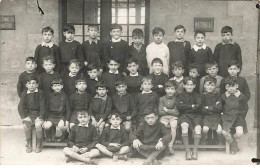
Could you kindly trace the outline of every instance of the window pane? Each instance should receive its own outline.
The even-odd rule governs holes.
[[[136,16],[136,9],[134,8],[129,8],[129,16]]]
[[[127,36],[127,27],[129,26],[125,25],[121,25],[122,27],[122,36]]]
[[[82,24],[83,20],[83,0],[67,0],[67,23],[73,23]]]
[[[115,21],[115,17],[112,17],[112,22],[114,25]]]
[[[145,24],[145,17],[141,17],[141,24]]]
[[[127,17],[118,17],[118,24],[127,24]]]
[[[118,16],[127,16],[127,9],[125,8],[123,9],[118,9]]]
[[[141,7],[141,16],[145,16],[145,7]]]
[[[83,34],[82,27],[84,26],[80,25],[74,25],[75,29],[75,35],[83,35],[82,32]]]
[[[136,22],[136,18],[134,17],[129,17],[129,24],[135,24]]]
[[[75,34],[74,38],[75,40],[80,42],[81,44],[83,41],[83,36],[76,36]]]
[[[100,8],[100,0],[84,0],[84,23],[91,24],[96,24],[100,22],[100,20],[98,20],[99,13],[98,12]]]

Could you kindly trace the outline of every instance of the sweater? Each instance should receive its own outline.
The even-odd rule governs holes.
[[[71,77],[70,75],[69,77],[69,73],[67,73],[63,75],[62,80],[63,78],[64,88],[64,92],[69,96],[70,96],[74,93],[76,92],[76,88],[75,85],[76,85],[75,83],[77,79],[78,79],[80,75],[79,73],[75,76]]]
[[[27,84],[27,79],[31,77],[32,76],[38,77],[39,73],[38,71],[35,71],[31,73],[29,73],[26,71],[25,71],[19,75],[19,77],[17,85],[17,92],[19,97],[21,98],[21,95],[23,91],[27,91],[26,82]]]
[[[179,112],[176,106],[176,97],[175,95],[171,96],[166,95],[162,97],[159,100],[158,112],[159,116],[171,115],[177,117],[178,117],[179,113]],[[165,106],[168,110],[166,113],[163,109]]]
[[[155,58],[160,58],[162,60],[163,64],[163,72],[168,75],[169,73],[169,49],[165,43],[157,44],[154,42],[153,42],[149,44],[146,49],[147,56],[146,57],[149,69],[149,73],[152,73],[153,71],[151,67],[152,60]]]
[[[120,74],[115,74],[107,72],[106,72],[102,74],[101,79],[102,80],[104,81],[108,89],[108,95],[111,96],[116,93],[115,84],[116,81],[121,80],[123,79],[123,75],[119,73]]]
[[[61,61],[60,50],[58,46],[54,44],[51,48],[44,46],[42,46],[41,44],[37,46],[35,52],[35,56],[34,54],[35,61],[37,65],[37,70],[40,74],[41,73],[45,71],[43,67],[42,68],[43,61],[43,57],[48,56],[53,56],[55,60],[55,66],[54,71],[60,73],[60,63]]]
[[[150,77],[152,80],[153,88],[152,86],[152,91],[153,91],[159,95],[159,97],[160,97],[164,95],[165,95],[165,90],[164,86],[165,84],[168,80],[168,75],[164,74],[166,73],[162,73],[159,75],[157,75],[153,73],[149,74],[148,77]],[[159,88],[158,85],[162,85],[163,87],[164,88]]]
[[[202,107],[202,112],[200,112],[204,115],[210,115],[214,114],[219,116],[222,111],[222,103],[220,95],[217,91],[214,91],[212,92],[203,93],[201,97]],[[207,109],[204,107],[208,106],[208,109]]]
[[[113,112],[121,114],[121,118],[125,121],[127,116],[131,116],[131,118],[133,118],[135,117],[137,113],[137,109],[136,104],[134,100],[133,96],[127,93],[124,95],[119,96],[117,93],[112,96],[113,104]]]
[[[102,132],[100,139],[100,143],[105,146],[108,147],[110,143],[116,143],[120,144],[120,147],[126,146],[130,146],[130,141],[127,133],[123,125],[120,125],[120,129],[113,129],[109,126],[105,128]]]
[[[100,82],[100,80],[98,77],[97,80],[95,79],[90,79],[90,77],[88,76],[86,77],[87,85],[87,90],[86,88],[87,93],[88,93],[92,96],[90,97],[94,97],[96,93],[96,88],[95,87],[99,80]]]
[[[40,74],[39,77],[39,89],[41,89],[44,93],[44,97],[47,98],[52,91],[51,84],[52,80],[56,78],[60,78],[60,75],[56,72],[52,73],[54,74],[49,74],[45,72],[44,72]]]
[[[158,142],[160,138],[162,142],[165,146],[166,145],[170,142],[172,137],[169,133],[165,125],[161,123],[157,120],[154,125],[149,125],[145,122],[140,124],[137,128],[137,129],[132,138],[132,140],[138,139],[139,140],[144,144],[147,145],[156,145]]]
[[[159,99],[158,94],[154,92],[150,92],[152,93],[138,93],[136,96],[135,103],[136,101],[137,111],[137,117],[141,117],[144,116],[144,110],[147,108],[153,108],[156,113],[157,113],[158,109]]]
[[[91,99],[91,95],[85,92],[83,93],[76,92],[70,96],[70,101],[71,111],[72,113],[77,110],[84,109],[88,110],[89,108],[90,101]]]
[[[225,77],[229,76],[228,69],[228,64],[229,64],[231,60],[236,60],[239,64],[241,68],[240,68],[242,71],[242,59],[241,50],[240,46],[237,43],[227,44],[220,43],[216,45],[214,52],[214,59],[218,64],[219,68],[219,72],[218,70],[220,76]]]
[[[98,142],[98,134],[96,128],[89,123],[87,127],[83,127],[78,125],[73,126],[71,130],[71,135],[70,133],[69,139],[68,146],[71,147],[74,145],[80,148],[87,147],[90,151],[90,149],[95,148],[95,146]]]
[[[85,41],[82,44],[83,49],[84,61],[88,62],[88,64],[95,64],[99,67],[104,68],[104,66],[106,65],[106,61],[105,63],[103,59],[102,61],[102,47],[103,45],[98,39],[97,43],[93,41],[92,43],[91,41],[91,45],[89,40]]]
[[[61,63],[63,64],[67,64],[71,61],[69,60],[75,59],[79,60],[83,65],[83,54],[81,45],[78,41],[74,40],[72,42],[68,42],[64,41],[60,42],[59,47],[60,47],[61,59]]]

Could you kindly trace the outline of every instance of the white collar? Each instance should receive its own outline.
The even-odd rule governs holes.
[[[109,70],[109,73],[114,74],[119,74],[118,70],[115,72],[111,72],[113,71]]]
[[[27,94],[34,93],[38,92],[38,88],[37,88],[32,92],[28,90],[27,89]]]
[[[120,42],[121,40],[121,38],[117,39],[113,39],[112,37],[111,41],[114,42]]]
[[[138,76],[139,75],[137,71],[136,74],[132,75],[133,74],[128,74],[131,76]]]
[[[184,42],[185,40],[184,39],[178,40],[176,37],[175,42]]]
[[[181,82],[182,81],[184,77],[182,76],[179,78],[178,79],[175,75],[173,78],[174,81]]]
[[[103,97],[101,97],[97,94],[93,97],[95,98],[99,99],[98,98],[106,101],[107,97],[107,95]]]
[[[43,46],[47,47],[52,48],[54,44],[52,43],[54,42],[51,42],[47,43],[43,41],[41,44]]]
[[[151,90],[147,92],[146,91],[142,91],[142,94],[145,94],[152,93],[152,90]]]
[[[97,44],[98,40],[97,39],[93,40],[92,38],[88,38],[90,39],[88,40],[91,45],[93,42]]]
[[[201,46],[200,47],[195,44],[193,47],[194,50],[197,51],[200,49],[204,49],[205,50],[207,46],[205,45],[207,44],[204,44]]]
[[[232,95],[236,95],[234,96],[238,97],[242,94],[241,93],[238,89],[237,92],[234,94]],[[228,98],[231,94],[226,91],[225,93]]]
[[[74,77],[78,75],[76,74],[77,75],[73,75],[70,71],[69,75],[70,77]]]
[[[110,129],[116,129],[120,130],[120,124],[118,127],[114,127],[111,125]]]
[[[96,79],[92,79],[90,80],[94,80],[98,81],[98,77],[94,78]]]
[[[224,45],[229,44],[233,44],[234,46],[234,41],[232,40],[227,43],[222,42],[224,41],[220,42]]]
[[[74,39],[70,40],[72,41],[67,41],[65,38],[65,42],[70,43],[74,41]]]
[[[87,125],[78,124],[79,127],[89,127],[89,123],[85,124]]]

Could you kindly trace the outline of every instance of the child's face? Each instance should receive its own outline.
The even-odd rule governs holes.
[[[153,113],[152,114],[146,115],[144,118],[148,125],[154,125],[155,124],[157,119],[158,119],[158,116]]]
[[[97,94],[101,97],[103,97],[107,95],[108,90],[107,89],[102,87],[103,88],[99,87],[97,88],[99,89],[96,89]]]
[[[118,127],[122,121],[123,120],[119,117],[115,117],[115,115],[113,115],[112,114],[111,119],[109,119],[110,122],[113,127]]]
[[[63,32],[63,34],[65,37],[67,41],[73,41],[75,34],[75,32],[67,31],[65,32]]]
[[[163,65],[160,63],[155,62],[155,63],[152,64],[152,67],[155,74],[160,74],[161,73],[163,69]]]
[[[218,71],[218,70],[217,66],[213,66],[209,68],[207,68],[206,72],[211,76],[216,76]]]
[[[128,64],[127,68],[131,75],[132,74],[136,74],[139,67],[139,65],[134,62],[131,62],[133,63]]]
[[[231,41],[232,39],[232,34],[229,32],[225,33],[221,33],[222,41],[225,43],[227,43]]]
[[[42,37],[43,37],[43,41],[47,43],[51,42],[53,37],[53,34],[49,31],[47,32],[43,32]]]
[[[96,79],[98,75],[98,70],[96,69],[92,69],[94,70],[90,70],[89,69],[88,74],[91,80],[92,79]]]
[[[196,68],[192,68],[194,69],[190,69],[189,72],[189,76],[195,78],[197,78],[199,76],[198,69]]]
[[[55,93],[57,93],[61,91],[63,87],[63,85],[59,84],[53,84],[51,88],[52,88]]]
[[[235,65],[233,65],[229,67],[228,70],[229,75],[232,76],[237,77],[238,73],[240,72],[240,68],[239,68]]]
[[[233,86],[227,84],[225,87],[228,93],[232,94],[236,93],[236,92],[238,88],[238,84],[236,84]]]
[[[124,94],[126,92],[127,86],[122,84],[123,85],[120,85],[116,86],[116,89],[119,94]]]
[[[79,72],[80,68],[79,65],[75,64],[77,63],[72,63],[69,67],[69,71],[74,75],[75,75]]]
[[[155,34],[153,35],[154,41],[156,44],[161,44],[164,36],[162,32],[157,33],[159,34]]]
[[[141,36],[133,36],[132,39],[134,43],[134,44],[138,46],[142,44],[143,40],[143,37]]]
[[[152,85],[151,81],[144,81],[141,85],[141,86],[144,92],[145,91],[147,92],[151,90],[153,85]]]
[[[168,96],[173,96],[176,92],[175,88],[173,87],[167,87],[166,86],[165,91]]]
[[[43,63],[43,68],[45,69],[46,73],[50,73],[54,71],[53,70],[55,66],[54,62],[53,64],[51,60],[44,60]]]
[[[89,123],[89,119],[90,119],[88,115],[89,114],[78,114],[77,117],[78,120],[81,125],[87,125]]]
[[[78,91],[83,92],[86,90],[87,86],[86,82],[82,81],[81,81],[77,82],[77,84],[75,86]]]
[[[37,66],[37,64],[35,62],[31,61],[26,61],[25,66],[26,70],[31,72],[35,70]]]
[[[95,39],[97,38],[98,32],[97,28],[91,27],[89,29],[89,34],[90,38]]]
[[[208,81],[204,83],[204,87],[206,91],[210,93],[211,92],[215,90],[216,86],[217,85],[213,82]]]
[[[38,83],[34,80],[30,80],[32,81],[28,81],[26,84],[27,89],[31,92],[35,91],[36,88],[38,88]]]
[[[107,64],[109,69],[109,70],[113,72],[113,73],[117,71],[119,67],[119,65],[116,61],[112,60]]]
[[[175,35],[178,40],[179,38],[179,40],[184,38],[184,33],[185,35],[184,29],[178,29],[175,31]]]
[[[181,67],[174,67],[172,71],[175,76],[177,77],[181,77],[183,75],[184,71],[185,70]]]
[[[111,35],[113,39],[117,40],[121,38],[122,31],[119,29],[113,29],[110,31],[110,35]]]
[[[196,85],[190,80],[188,81],[187,82],[187,83],[182,86],[185,88],[186,92],[193,92],[194,89]]]
[[[195,37],[196,45],[198,46],[202,46],[204,44],[205,36],[202,34],[198,33]]]

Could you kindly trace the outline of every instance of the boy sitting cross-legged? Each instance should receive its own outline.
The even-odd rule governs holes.
[[[122,125],[120,125],[122,121],[120,114],[116,113],[115,113],[111,115],[109,121],[111,125],[111,126],[105,128],[102,133],[100,139],[100,143],[99,143],[95,146],[104,154],[113,158],[113,161],[117,161],[118,159],[127,160],[127,153],[130,152],[130,141],[128,135],[126,131]]]
[[[166,95],[160,98],[158,110],[160,118],[160,122],[164,124],[166,127],[171,128],[171,131],[172,139],[168,145],[168,150],[170,154],[174,154],[173,145],[176,135],[177,121],[179,113],[179,112],[176,106],[176,91],[177,85],[176,83],[172,81],[169,81],[165,83],[165,89]]]
[[[95,146],[98,142],[98,135],[96,130],[94,126],[92,126],[89,122],[90,118],[86,110],[78,110],[77,113],[77,118],[79,122],[80,123],[72,127],[70,136],[69,137],[68,147],[66,147],[62,150],[67,158],[66,162],[68,162],[72,159],[73,159],[84,162],[88,164],[96,164],[95,162],[90,159],[99,156],[100,154],[99,150],[95,148]]]
[[[147,158],[145,162],[142,164],[146,165],[157,164],[161,164],[157,159],[157,158],[164,150],[166,146],[171,140],[171,135],[169,134],[168,133],[167,129],[164,124],[163,124],[158,121],[158,117],[157,113],[152,109],[154,108],[148,108],[145,110],[145,114],[144,118],[145,122],[141,123],[138,127],[135,133],[132,138],[133,138],[133,148],[139,152],[142,155]]]

